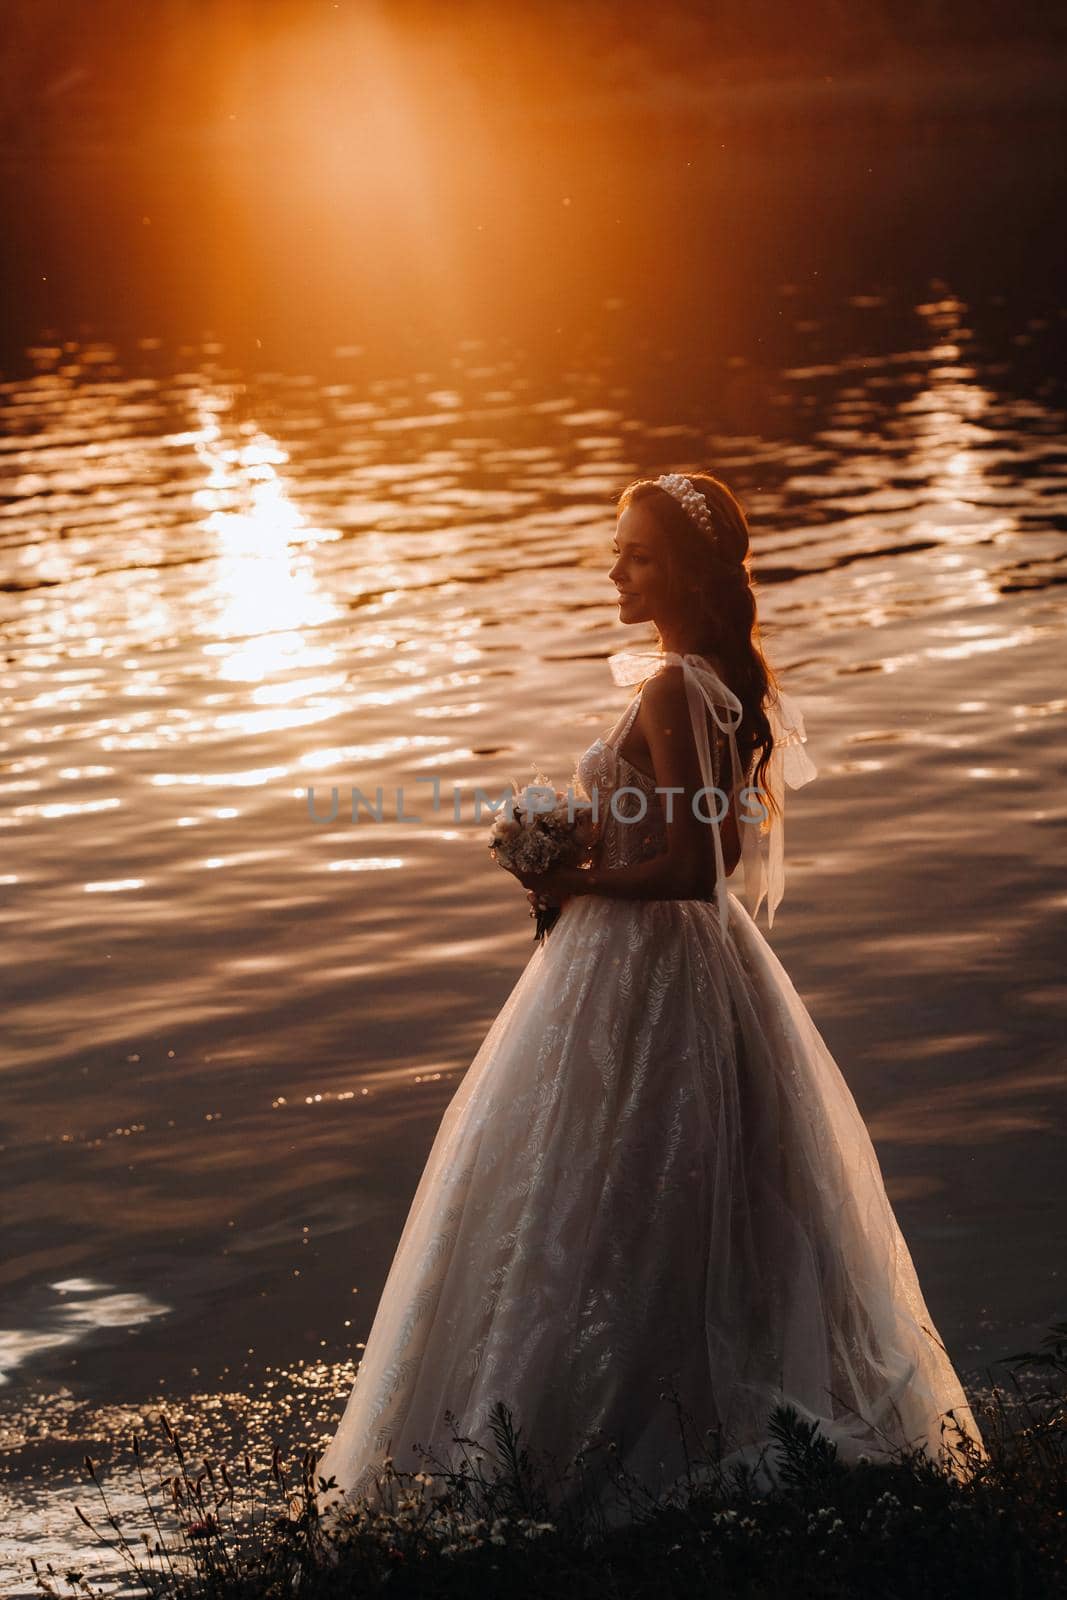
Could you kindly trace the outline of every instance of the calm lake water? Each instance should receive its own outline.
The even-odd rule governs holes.
[[[65,297],[6,343],[3,407],[0,963],[4,976],[1,1424],[11,1562],[80,1548],[69,1500],[84,1450],[104,1458],[161,1403],[199,1439],[232,1440],[249,1424],[293,1442],[323,1438],[347,1385],[441,1111],[533,949],[524,893],[489,861],[472,795],[541,769],[561,782],[630,696],[612,685],[604,658],[650,634],[620,627],[608,577],[615,497],[633,476],[703,463],[737,488],[751,515],[766,649],[805,710],[819,780],[788,801],[787,891],[771,938],[864,1110],[934,1318],[962,1374],[1029,1344],[1061,1314],[1064,842],[1065,321],[1043,256],[1017,260],[1022,228],[966,257],[990,194],[1009,195],[1011,162],[991,154],[983,181],[966,145],[878,168],[890,195],[872,193],[840,150],[822,188],[764,172],[725,263],[691,238],[668,295],[625,261],[586,284],[560,270],[559,321],[487,306],[484,328],[423,349],[401,328],[323,341],[318,300],[304,350],[256,360],[252,324],[147,316],[142,298],[103,311],[99,262],[78,297],[71,218],[55,200]],[[346,820],[344,796],[384,789],[386,821]],[[339,786],[339,820],[313,823],[306,797]],[[899,230],[884,260],[869,258],[888,206]],[[812,269],[811,215],[833,271]],[[934,228],[946,173],[958,208]],[[11,269],[17,287],[32,276],[32,250]],[[426,781],[436,776],[446,801],[435,817]],[[396,788],[419,824],[396,821]]]

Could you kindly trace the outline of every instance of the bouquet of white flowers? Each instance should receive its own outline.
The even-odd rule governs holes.
[[[542,873],[556,866],[577,866],[587,861],[599,837],[599,823],[594,821],[592,803],[588,798],[576,796],[573,789],[565,791],[556,790],[539,775],[539,782],[522,789],[512,780],[513,796],[508,809],[493,819],[488,846],[493,859],[508,870],[526,873]],[[539,899],[535,908],[535,941],[542,942],[560,914],[561,908]]]

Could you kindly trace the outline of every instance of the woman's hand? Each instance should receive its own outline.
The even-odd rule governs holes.
[[[564,906],[577,890],[574,881],[574,869],[556,867],[542,873],[514,873],[527,891],[527,896],[532,906],[537,909],[539,900],[544,906],[553,905]]]

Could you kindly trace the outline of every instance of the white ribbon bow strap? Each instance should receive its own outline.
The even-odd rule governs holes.
[[[807,738],[802,712],[794,699],[780,691],[766,706],[775,743],[763,783],[779,807],[771,814],[768,830],[760,834],[760,817],[751,815],[755,799],[746,800],[746,812],[739,812],[745,897],[754,921],[765,894],[769,929],[773,926],[773,914],[784,893],[784,784],[797,789],[817,776],[817,769],[803,746]],[[667,665],[682,666],[689,711],[704,787],[711,791],[718,787],[708,737],[706,710],[726,737],[730,748],[732,781],[728,804],[733,805],[735,793],[747,783],[748,775],[742,768],[735,734],[743,716],[743,704],[702,655],[652,651],[620,652],[609,657],[609,667],[616,684],[641,683]],[[716,898],[723,935],[727,932],[729,915],[728,894],[720,831],[718,794],[708,794],[700,808],[711,820],[716,867]]]
[[[774,913],[784,894],[785,884],[784,849],[784,822],[785,784],[796,790],[814,779],[819,771],[804,746],[807,736],[802,712],[794,698],[779,689],[776,698],[769,701],[766,710],[775,743],[765,773],[764,784],[776,803],[777,811],[772,814],[768,830],[757,838],[758,825],[743,824],[744,831],[761,848],[743,851],[745,871],[745,893],[754,921],[765,893],[767,898],[767,927],[772,929]]]

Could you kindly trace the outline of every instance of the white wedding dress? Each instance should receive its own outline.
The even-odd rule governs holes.
[[[419,1445],[446,1459],[454,1431],[491,1443],[487,1420],[495,1401],[509,1406],[528,1448],[565,1466],[581,1450],[594,1462],[613,1438],[618,1461],[656,1492],[667,1492],[686,1467],[674,1409],[662,1395],[673,1387],[699,1441],[727,1467],[744,1461],[773,1483],[776,1451],[766,1428],[772,1407],[785,1402],[820,1424],[846,1461],[918,1444],[965,1476],[964,1457],[944,1453],[963,1435],[979,1458],[986,1453],[963,1390],[926,1307],[910,1255],[888,1200],[875,1151],[852,1095],[789,977],[724,877],[718,826],[710,828],[720,869],[715,901],[574,897],[529,960],[450,1102],[417,1189],[343,1417],[316,1471],[351,1497],[368,1490],[387,1455],[403,1470],[420,1468]],[[618,755],[641,696],[637,695],[615,731],[586,750],[575,770],[587,793],[597,791],[603,824],[599,864],[620,867],[665,849],[667,830],[654,781]],[[665,663],[682,665],[705,784],[714,785],[724,744],[732,749],[740,703],[703,657],[621,652],[609,660],[616,682],[639,682]],[[785,694],[769,710],[778,740],[765,785],[778,797],[814,777],[800,708]],[[770,917],[784,886],[781,821],[764,837],[742,824],[744,877],[754,914],[766,892]],[[724,736],[708,745],[706,707]]]

